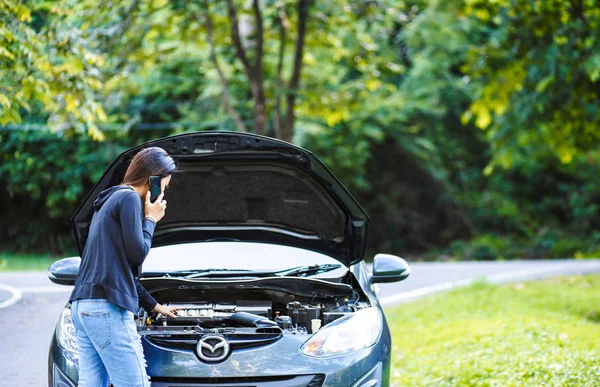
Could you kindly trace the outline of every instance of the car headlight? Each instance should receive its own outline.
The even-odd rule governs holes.
[[[66,350],[70,352],[76,357],[78,353],[78,348],[76,340],[76,330],[73,324],[71,314],[71,309],[65,308],[61,314],[56,330],[56,338],[59,346]]]
[[[379,339],[381,334],[383,323],[383,317],[381,311],[375,307],[363,309],[329,323],[318,331],[300,347],[300,352],[308,356],[323,357],[338,355],[366,348],[376,343]]]

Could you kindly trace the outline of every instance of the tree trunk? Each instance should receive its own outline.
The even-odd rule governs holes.
[[[231,26],[231,35],[234,45],[237,58],[241,61],[247,78],[250,84],[254,104],[255,126],[253,132],[262,135],[266,135],[267,107],[264,91],[263,66],[263,31],[262,14],[257,0],[253,0],[252,5],[256,30],[256,59],[254,63],[250,63],[241,39],[237,14],[232,0],[227,0],[227,8]],[[293,138],[295,120],[294,107],[301,76],[302,63],[305,41],[306,29],[310,0],[298,0],[297,6],[298,16],[298,32],[296,38],[293,71],[286,93],[286,107],[285,118],[281,119],[280,97],[276,98],[276,113],[275,124],[276,135],[287,142]],[[283,46],[285,38],[285,32],[282,25],[282,32],[283,37],[280,55],[280,67],[283,59]],[[278,68],[278,82],[281,78],[281,68]],[[278,83],[278,87],[282,89]]]
[[[255,124],[254,133],[262,135],[266,135],[266,101],[264,93],[263,80],[262,74],[255,74],[251,80],[250,80],[253,97],[255,112]]]
[[[246,76],[250,84],[255,110],[255,122],[254,133],[266,135],[266,101],[264,93],[264,84],[262,71],[263,47],[263,35],[262,14],[257,0],[253,0],[252,6],[256,27],[256,59],[254,65],[249,61],[242,43],[240,35],[237,13],[232,0],[227,0],[228,13],[231,24],[231,33],[236,51],[236,55],[242,62]]]
[[[282,78],[282,72],[283,62],[285,54],[286,32],[289,26],[289,22],[285,13],[285,8],[282,6],[278,13],[279,35],[279,43],[278,62],[276,74],[275,110],[274,121],[274,133],[276,138],[282,139],[283,135],[282,130],[283,126],[281,104],[282,95],[284,88]]]
[[[286,100],[287,104],[286,115],[282,133],[283,140],[289,142],[292,140],[294,132],[295,116],[295,101],[300,81],[303,55],[306,30],[306,26],[308,18],[308,12],[310,4],[310,0],[299,0],[297,8],[298,14],[298,30],[295,47],[294,64],[293,73],[288,88]]]
[[[224,106],[235,123],[238,131],[247,132],[246,126],[238,113],[229,101],[229,87],[227,81],[219,63],[216,53],[216,49],[213,37],[213,24],[208,7],[208,0],[204,0],[202,4],[205,14],[205,27],[207,31],[207,38],[210,48],[210,58],[216,69],[223,89],[222,102]]]

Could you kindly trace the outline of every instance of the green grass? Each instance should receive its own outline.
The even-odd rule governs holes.
[[[9,253],[0,252],[0,272],[11,271],[32,271],[47,270],[48,267],[60,257],[56,257],[48,255]]]
[[[391,373],[392,386],[600,386],[600,275],[566,277],[541,281],[499,286],[481,283],[386,310],[386,315],[393,334],[393,361]]]

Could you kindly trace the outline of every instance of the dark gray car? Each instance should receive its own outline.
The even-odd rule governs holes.
[[[140,310],[136,318],[152,383],[156,387],[196,387],[207,386],[240,387],[287,386],[294,387],[343,386],[389,386],[391,339],[386,320],[376,295],[376,283],[404,280],[410,272],[405,260],[381,253],[374,258],[373,274],[368,273],[363,262],[369,217],[336,177],[309,151],[275,139],[248,134],[228,132],[199,132],[169,137],[147,143],[121,154],[109,168],[77,210],[72,219],[75,239],[80,253],[85,243],[93,211],[92,203],[99,192],[121,182],[129,160],[144,146],[163,147],[177,162],[179,167],[165,196],[169,201],[169,209],[155,230],[152,249],[144,264],[142,284],[161,303],[179,306],[178,319]],[[67,303],[59,320],[49,351],[49,386],[75,386],[78,376],[75,332]],[[81,261],[74,257],[61,260],[50,266],[49,277],[55,283],[73,285]]]

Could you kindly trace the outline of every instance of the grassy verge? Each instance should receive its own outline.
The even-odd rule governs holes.
[[[0,252],[0,272],[7,271],[19,271],[24,270],[28,271],[47,270],[48,267],[60,257],[56,257],[48,255],[23,254],[13,253],[6,253]]]
[[[600,275],[588,276],[574,276],[520,284],[497,286],[482,283],[389,309],[386,314],[393,336],[392,386],[600,386]]]

